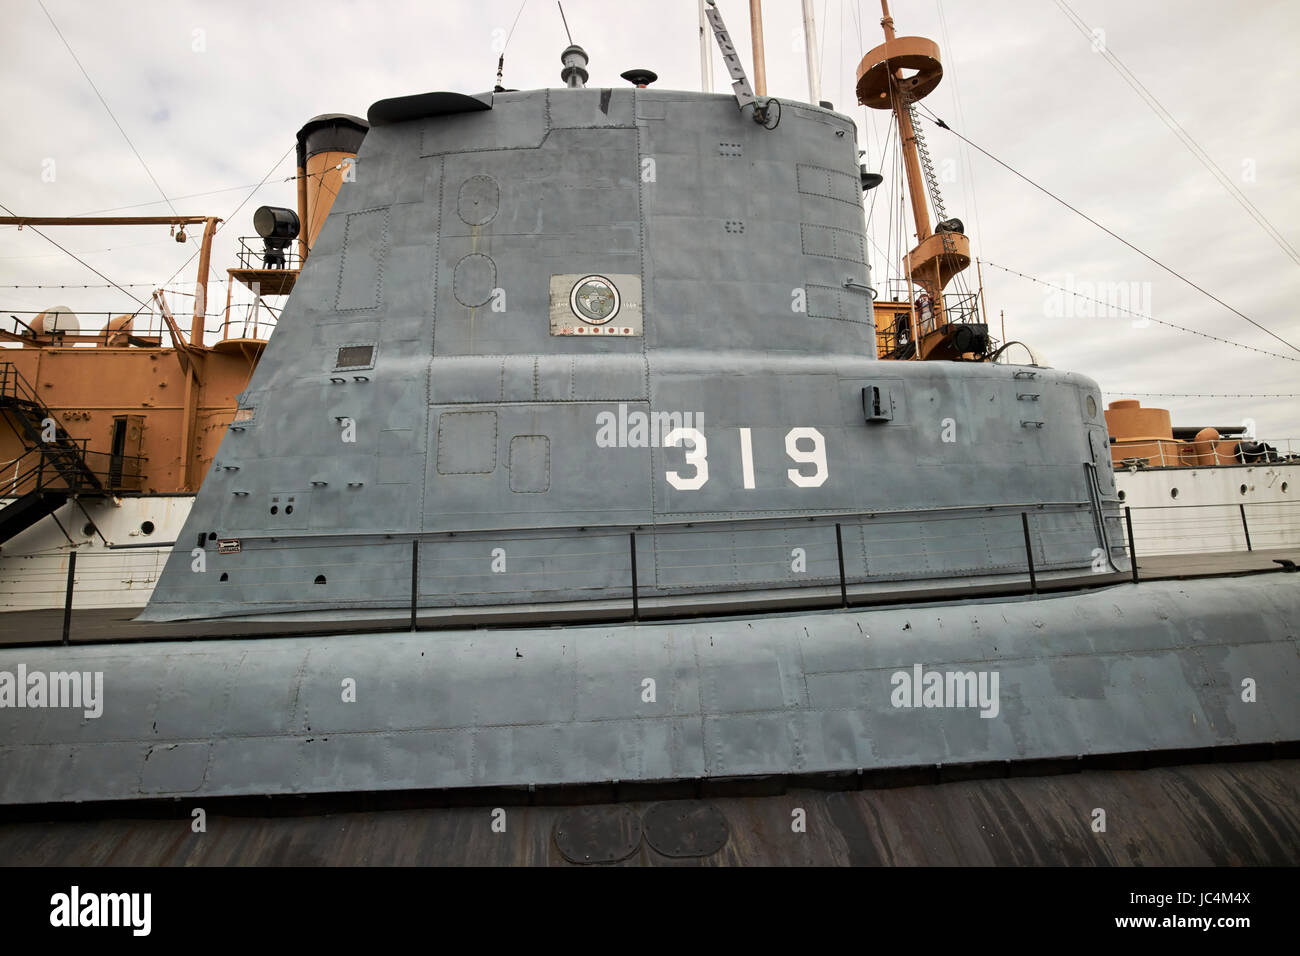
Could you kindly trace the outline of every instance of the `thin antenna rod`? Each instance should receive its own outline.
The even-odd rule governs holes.
[[[807,64],[810,101],[813,105],[819,105],[821,100],[820,83],[820,71],[818,62],[816,42],[816,30],[812,0],[803,0],[803,22]]]
[[[564,14],[560,0],[557,0],[557,4],[566,32],[570,45],[573,45],[573,40],[567,23],[567,19]]]
[[[709,30],[706,20],[705,7],[705,0],[698,0],[699,18],[699,33],[701,68],[701,83],[703,92],[710,93],[714,92],[713,83],[712,44],[710,43]]]

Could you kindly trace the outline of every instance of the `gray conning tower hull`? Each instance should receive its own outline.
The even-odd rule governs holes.
[[[251,615],[389,616],[408,607],[415,565],[417,612],[462,629],[28,650],[0,649],[0,668],[103,673],[107,705],[98,719],[73,709],[13,711],[0,749],[0,804],[397,790],[601,786],[824,775],[860,782],[868,771],[1004,767],[1010,763],[1295,741],[1300,714],[1295,694],[1297,591],[1280,579],[1105,586],[1056,597],[976,599],[976,587],[1010,577],[1023,592],[1026,526],[1040,577],[1125,568],[1097,386],[1071,373],[972,363],[876,362],[853,124],[829,111],[786,103],[778,128],[764,131],[724,97],[639,90],[567,90],[474,98],[438,93],[376,104],[352,182],[345,182],[146,611],[153,618]],[[757,612],[668,622],[481,629],[506,609],[571,621],[587,606],[628,611],[635,554],[641,609]],[[943,602],[896,607],[770,613],[780,596],[836,589],[841,553],[849,594],[944,587]],[[963,700],[928,699],[931,675],[971,691]],[[673,428],[695,429],[693,449],[668,440]]]
[[[484,95],[428,94],[375,104],[368,134],[246,394],[145,613],[152,620],[288,612],[370,613],[411,603],[412,541],[418,541],[418,607],[565,606],[630,599],[634,548],[642,601],[708,607],[710,595],[730,595],[731,606],[809,584],[838,584],[840,549],[848,585],[889,590],[905,584],[977,585],[1026,568],[1020,513],[1028,511],[1037,569],[1048,576],[1123,565],[1099,390],[1080,375],[986,364],[876,362],[855,125],[844,115],[787,102],[776,130],[758,126],[729,97],[642,89],[575,89]]]

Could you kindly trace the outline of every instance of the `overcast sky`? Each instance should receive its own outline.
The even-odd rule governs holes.
[[[484,91],[495,82],[496,49],[508,34],[505,82],[511,88],[559,87],[559,54],[568,42],[554,0],[527,0],[519,19],[520,0],[233,2],[43,2],[160,186],[180,213],[233,217],[218,241],[213,267],[223,278],[238,236],[251,234],[251,212],[261,204],[296,205],[291,146],[302,122],[325,111],[364,114],[377,99],[431,90]],[[900,34],[929,36],[942,44],[947,76],[925,105],[973,141],[1289,342],[1300,344],[1300,268],[1190,154],[1051,0],[895,0],[891,7]],[[1300,139],[1296,133],[1300,7],[1291,2],[1068,0],[1071,6],[1292,245],[1300,246]],[[6,109],[0,164],[0,203],[26,215],[164,214],[169,208],[35,0],[3,0],[6,23],[0,42]],[[924,124],[949,214],[964,219],[976,253],[986,261],[1060,285],[1138,283],[1138,304],[1158,318],[1266,350],[1300,356],[1047,198],[943,131]],[[1125,316],[1088,317],[1084,305],[986,264],[983,279],[994,334],[1004,309],[1007,338],[1028,342],[1052,365],[1093,376],[1111,400],[1132,393],[1300,393],[1300,364],[1225,346]],[[633,66],[656,70],[663,88],[700,89],[696,0],[564,0],[569,27],[590,55],[591,86],[623,86],[618,74]],[[882,40],[878,0],[815,0],[823,97],[858,121],[870,168],[878,165],[888,117],[853,105],[854,68],[864,52]],[[47,230],[117,283],[158,283],[169,277],[198,246],[179,246],[164,227]],[[1141,399],[1173,409],[1175,424],[1231,425],[1253,416],[1261,436],[1300,436],[1300,399]],[[0,228],[0,286],[103,283],[101,279],[30,233]],[[764,0],[769,94],[800,101],[809,98],[797,0]],[[137,304],[115,289],[1,289],[0,314],[65,304],[80,312],[133,311]],[[872,221],[874,278],[883,285],[890,169]],[[748,70],[752,69],[746,1],[719,0]],[[715,90],[728,89],[720,59],[714,55]],[[234,212],[269,170],[268,184]],[[1074,317],[1049,314],[1072,300]]]

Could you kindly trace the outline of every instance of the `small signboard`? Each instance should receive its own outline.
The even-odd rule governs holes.
[[[642,336],[641,278],[638,274],[552,274],[550,281],[550,334],[554,336]]]
[[[218,542],[218,554],[228,554],[239,553],[241,550],[241,539],[220,539]]]

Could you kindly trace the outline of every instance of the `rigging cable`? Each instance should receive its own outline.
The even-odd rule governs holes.
[[[296,147],[296,141],[285,152],[272,166],[263,177],[261,181],[248,193],[240,203],[218,226],[214,233],[213,241],[239,211],[265,183]],[[170,284],[189,264],[198,254],[198,249],[161,285],[164,287]],[[140,307],[133,315],[137,315],[144,308],[150,307],[148,303],[142,302]]]
[[[1221,394],[1179,393],[1161,393],[1131,392],[1120,390],[1103,389],[1101,390],[1108,394],[1122,394],[1127,396],[1148,397],[1195,398],[1300,398],[1300,393]]]
[[[113,112],[50,14],[41,0],[36,1],[72,58],[128,145],[151,181],[168,205],[174,215],[179,215],[174,206]],[[209,269],[214,278],[219,278],[210,264]],[[197,239],[191,235],[189,240],[197,243]]]
[[[981,249],[982,243],[981,219],[978,210],[978,192],[975,185],[973,167],[969,150],[963,150],[963,157],[970,189],[970,198],[973,216],[975,239],[972,244],[977,255]],[[958,79],[956,74],[955,61],[950,59],[944,66],[945,75],[951,77],[950,90],[956,114],[960,123],[966,128],[965,116],[960,97]],[[943,41],[943,48],[952,55],[954,48],[950,40],[947,20],[943,7],[943,0],[936,0],[937,9]]]
[[[1202,287],[1136,246],[1077,208],[1029,178],[952,128],[922,104],[917,104],[929,114],[926,118],[939,127],[950,132],[973,148],[1047,196],[1089,222],[1163,270],[1212,300],[1227,310],[1294,351],[1300,352],[1300,348],[1275,333],[1257,321],[1245,315]]]
[[[1000,265],[984,258],[983,263],[1008,273],[1085,300],[1103,305],[1113,310],[1178,330],[1186,332],[1227,345],[1244,349],[1264,355],[1300,363],[1300,358],[1257,348],[1232,340],[1216,336],[1124,308],[1102,300],[1093,298],[1024,273]]]
[[[1206,170],[1210,172],[1229,194],[1260,226],[1289,258],[1300,265],[1300,254],[1217,165],[1208,154],[1186,131],[1150,91],[1109,49],[1104,39],[1098,47],[1095,33],[1064,0],[1055,0],[1057,6],[1086,37],[1093,42],[1094,47],[1129,86],[1161,120]]]
[[[31,225],[25,227],[40,236],[71,257],[114,287],[139,303],[143,309],[146,304],[136,296],[104,274],[64,247],[51,238]],[[1,202],[0,206],[9,216],[16,216],[16,214]]]

